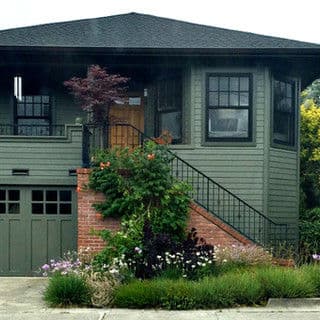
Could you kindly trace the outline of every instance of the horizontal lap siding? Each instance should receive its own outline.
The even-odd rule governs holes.
[[[252,146],[204,146],[203,141],[204,137],[205,99],[204,81],[206,72],[220,72],[206,67],[195,67],[191,69],[191,94],[185,104],[190,113],[191,123],[185,130],[190,130],[191,144],[193,148],[187,150],[179,149],[174,150],[179,156],[226,188],[237,195],[258,210],[263,210],[263,174],[264,156],[263,152],[265,101],[265,85],[264,70],[252,69],[254,86],[253,103],[253,107],[255,115],[255,121],[254,126],[256,144]],[[237,70],[229,70],[232,72],[237,72]]]
[[[298,163],[299,159],[296,151],[290,151],[271,148],[270,152],[269,167],[269,213],[271,217],[280,222],[286,223],[290,224],[290,238],[295,239],[297,238],[299,197],[298,184],[299,184]]]
[[[75,169],[82,165],[82,130],[80,126],[74,127],[68,129],[68,139],[49,137],[43,141],[36,138],[26,138],[21,140],[16,137],[0,137],[0,179],[5,179],[11,183],[19,182],[26,180],[36,183],[41,181],[45,181],[49,184],[51,178],[63,180],[67,183],[75,184],[75,177],[69,177],[69,169]],[[29,177],[20,177],[12,176],[12,169],[29,169]]]

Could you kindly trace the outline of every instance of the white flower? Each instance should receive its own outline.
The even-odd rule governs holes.
[[[195,265],[191,265],[191,268],[195,268],[196,266]]]
[[[200,256],[200,252],[196,252],[196,255],[199,256]]]

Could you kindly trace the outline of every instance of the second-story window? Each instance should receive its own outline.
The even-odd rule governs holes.
[[[219,73],[215,74],[207,74],[206,91],[206,141],[251,141],[252,137],[252,76],[249,74],[236,74],[238,73],[222,74]]]
[[[51,118],[50,97],[47,95],[24,95],[19,98],[21,99],[16,99],[15,108],[15,134],[19,135],[38,136],[48,136],[51,134],[50,130]]]

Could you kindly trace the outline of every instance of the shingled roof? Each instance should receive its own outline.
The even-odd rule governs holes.
[[[0,47],[26,47],[83,48],[120,49],[171,49],[216,50],[245,49],[249,50],[264,49],[294,49],[298,50],[311,49],[320,50],[320,45],[245,32],[231,30],[174,20],[145,14],[130,13],[99,18],[80,20],[4,30],[0,31]]]

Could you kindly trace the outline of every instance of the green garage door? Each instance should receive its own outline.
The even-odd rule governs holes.
[[[52,187],[48,188],[38,187],[0,187],[0,275],[32,275],[42,265],[51,259],[61,257],[63,253],[69,250],[76,250],[77,237],[76,226],[76,195],[73,188]]]

